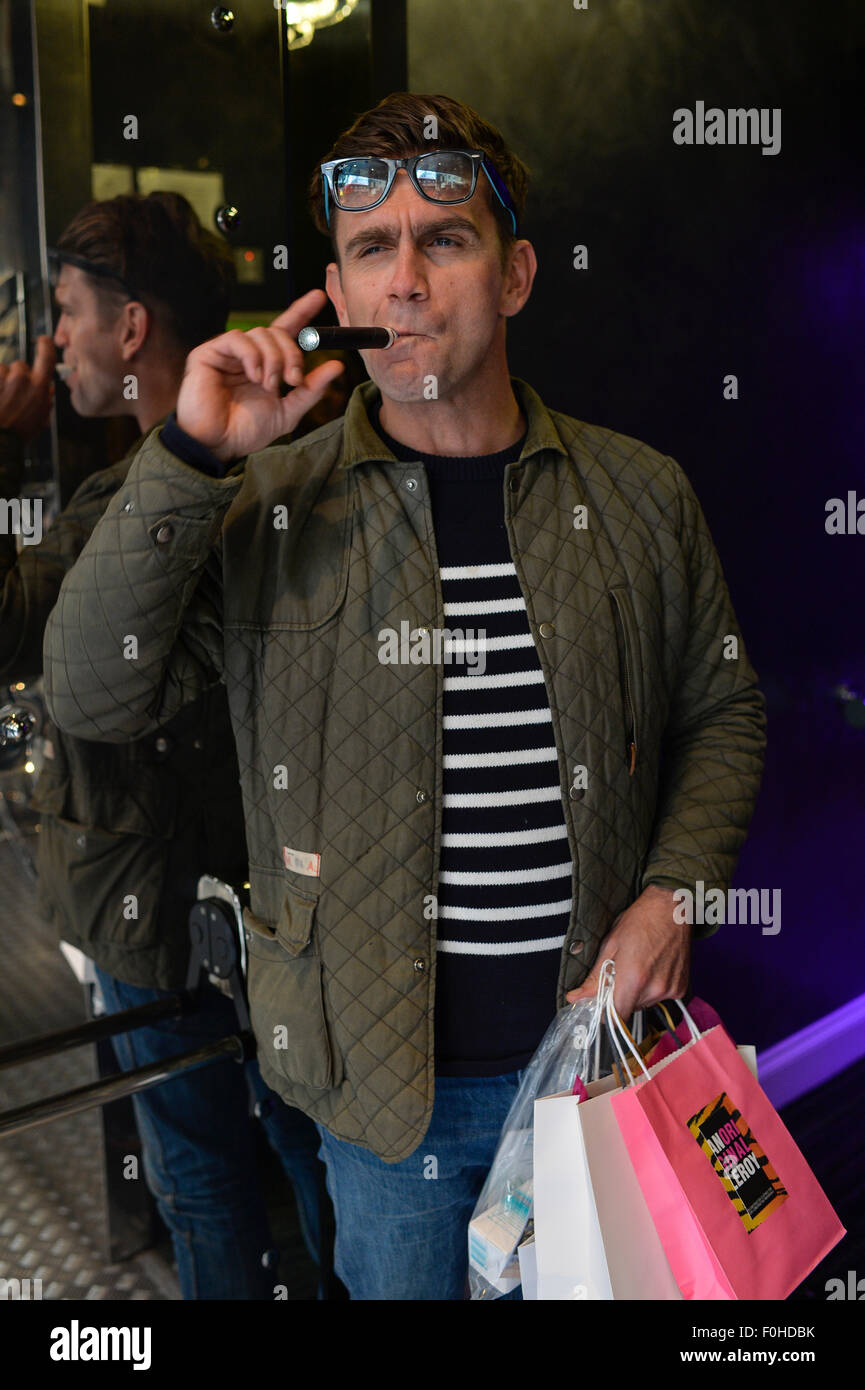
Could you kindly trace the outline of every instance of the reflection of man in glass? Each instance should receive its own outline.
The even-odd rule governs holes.
[[[93,744],[58,731],[33,800],[42,817],[38,851],[40,906],[64,938],[92,957],[108,1012],[134,1006],[185,986],[189,950],[188,917],[200,873],[214,873],[239,887],[248,877],[236,755],[223,688],[216,685],[147,738],[131,744]],[[123,196],[86,206],[65,230],[55,257],[58,318],[54,342],[62,351],[73,407],[85,416],[133,415],[144,434],[173,409],[189,349],[224,330],[235,273],[230,249],[202,227],[190,205],[179,194],[155,193],[146,198]],[[229,1061],[208,1065],[134,1097],[148,1180],[173,1239],[184,1298],[272,1298],[276,1271],[262,1260],[273,1244],[258,1183],[248,1089],[242,1068]],[[0,668],[12,678],[41,671],[44,626],[62,581],[110,499],[123,484],[141,437],[123,460],[85,480],[41,542],[16,556],[14,537],[0,537]],[[21,485],[21,443],[45,427],[50,407],[55,353],[50,338],[42,337],[32,369],[20,362],[0,371],[0,494],[15,497]],[[317,1254],[322,1171],[314,1126],[268,1091],[254,1062],[247,1073],[271,1138],[296,1186],[312,1254]],[[237,1030],[232,1003],[206,984],[199,1014],[137,1030],[113,1043],[121,1065],[131,1069]]]
[[[468,108],[447,98],[398,93],[362,116],[337,142],[312,184],[313,216],[335,245],[326,285],[342,324],[391,326],[401,335],[391,349],[363,353],[372,381],[355,390],[344,417],[285,449],[265,449],[324,383],[325,366],[305,382],[295,334],[324,304],[313,290],[268,329],[209,343],[191,354],[175,416],[136,458],[125,493],[96,530],[88,557],[70,574],[47,634],[51,702],[59,722],[90,738],[141,734],[220,673],[228,685],[244,781],[251,865],[250,996],[265,1078],[318,1120],[337,1217],[337,1267],[355,1298],[460,1298],[465,1284],[467,1225],[518,1083],[557,1006],[594,990],[602,958],[616,958],[617,1003],[622,1013],[687,990],[691,929],[674,918],[675,886],[728,881],[750,817],[763,759],[764,705],[740,640],[737,659],[724,659],[724,640],[739,631],[703,514],[681,468],[645,445],[547,409],[533,388],[508,374],[505,327],[530,296],[537,259],[519,232],[527,172],[494,129]],[[419,663],[380,664],[379,633],[471,625],[485,630],[485,675]],[[145,634],[134,670],[119,655],[128,630]],[[160,517],[172,513],[175,530],[162,546],[150,539]],[[146,627],[139,594],[146,589],[159,622]],[[225,471],[248,454],[242,484]],[[100,587],[113,594],[101,631]]]

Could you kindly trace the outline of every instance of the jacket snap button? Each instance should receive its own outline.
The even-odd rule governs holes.
[[[169,743],[168,739],[160,735],[155,741],[155,750],[160,753],[165,753],[169,747]]]
[[[414,960],[413,965],[415,972],[422,973],[426,970],[426,962],[424,958],[418,958]]]
[[[122,511],[128,513],[132,512],[134,509],[134,501],[128,501],[122,506]]]
[[[584,941],[575,941],[570,944],[568,948],[569,954],[574,955],[580,954],[584,948]]]
[[[156,539],[158,543],[166,543],[172,539],[173,535],[173,527],[169,524],[162,524],[156,534]]]
[[[86,836],[82,835],[78,835],[76,838],[76,846],[80,849],[84,849],[86,846]]]
[[[416,794],[416,798],[418,805],[423,804],[427,801],[428,797],[426,791],[419,789]]]
[[[571,786],[569,790],[569,796],[572,801],[581,801],[585,795],[585,789]]]
[[[555,629],[552,623],[544,622],[540,624],[539,631],[542,638],[552,638],[555,634]]]
[[[520,485],[520,481],[518,477],[513,474],[509,479],[508,485],[510,492],[515,492],[519,491]]]
[[[405,486],[409,491],[413,491],[417,489],[418,485],[416,478],[410,477],[405,482]]]

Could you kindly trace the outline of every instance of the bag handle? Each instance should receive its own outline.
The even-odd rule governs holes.
[[[599,983],[589,1024],[586,1042],[586,1051],[588,1062],[588,1071],[586,1080],[591,1081],[597,1079],[600,1066],[601,1024],[604,1014],[606,997],[615,977],[615,964],[613,958],[608,958],[602,962],[599,978]],[[576,1077],[572,1093],[578,1094],[580,1078]]]
[[[615,961],[611,958],[607,958],[602,963],[597,994],[595,1000],[595,1005],[590,1022],[587,1042],[587,1046],[594,1043],[594,1054],[591,1065],[592,1078],[596,1077],[600,1062],[600,1051],[601,1033],[600,1026],[604,1011],[607,992],[611,989],[615,975]]]
[[[678,1038],[676,1037],[675,1026],[671,1014],[663,1001],[660,1001],[652,1006],[661,1016],[667,1030],[678,1043]]]
[[[647,1079],[650,1079],[650,1074],[638,1050],[631,1041],[628,1033],[613,1004],[613,991],[612,986],[607,994],[606,1005],[606,1016],[609,1032],[621,1062],[623,1075],[628,1078],[628,1084],[635,1085],[636,1081],[627,1063],[619,1041],[621,1037]]]
[[[677,998],[675,1001],[688,1025],[693,1040],[698,1041],[702,1035],[699,1028],[682,1000]]]
[[[677,998],[673,1000],[678,1006],[684,1019],[687,1023],[693,1041],[698,1041],[701,1036],[699,1028],[682,1000]],[[679,1047],[686,1045],[678,1037],[669,1012],[664,1002],[660,1000],[654,1007],[658,1009],[664,1017],[669,1031]]]
[[[602,1014],[605,1014],[609,1033],[622,1065],[624,1075],[631,1077],[619,1040],[621,1036],[647,1078],[649,1073],[623,1022],[616,1011],[613,1001],[615,981],[615,961],[611,958],[603,962],[600,976],[596,1010],[592,1020],[595,1028]]]
[[[597,1075],[599,1063],[601,1018],[605,1017],[610,1036],[622,1066],[623,1075],[629,1079],[627,1084],[636,1085],[636,1079],[627,1063],[619,1041],[624,1039],[628,1050],[636,1061],[646,1078],[650,1080],[650,1074],[627,1027],[616,1010],[613,1001],[615,981],[615,960],[608,957],[602,964],[596,1001],[588,1032],[587,1047],[594,1041],[594,1057],[591,1071],[593,1076]],[[688,1026],[693,1041],[698,1041],[701,1036],[699,1028],[682,1000],[675,1000]],[[672,1022],[665,1006],[661,1002],[659,1006],[671,1026]],[[675,1030],[670,1027],[675,1037]]]
[[[627,1064],[619,1043],[619,1037],[623,1038],[647,1079],[651,1079],[650,1073],[646,1067],[642,1057],[632,1043],[629,1032],[614,1007],[611,986],[606,1001],[606,1016],[611,1035],[622,1064],[623,1073],[628,1079],[627,1084],[636,1086],[636,1079]],[[693,1041],[699,1041],[701,1034],[689,1011],[681,999],[675,999],[688,1025]],[[680,1047],[687,1046],[677,1039]]]

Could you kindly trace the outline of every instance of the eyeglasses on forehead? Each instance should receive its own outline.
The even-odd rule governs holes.
[[[510,216],[513,232],[517,236],[516,211],[511,197],[492,161],[481,150],[462,150],[445,148],[402,158],[378,156],[358,156],[325,162],[320,165],[323,183],[326,222],[330,226],[330,203],[345,211],[368,211],[382,203],[390,193],[398,169],[405,169],[417,192],[428,201],[452,205],[468,201],[475,193],[479,168],[483,170],[499,202]]]

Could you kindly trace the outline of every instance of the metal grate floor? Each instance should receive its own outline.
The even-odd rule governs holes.
[[[157,1247],[116,1263],[108,1259],[107,1198],[104,1179],[102,1126],[99,1111],[90,1111],[7,1137],[0,1136],[0,1280],[40,1280],[42,1299],[127,1300],[179,1300],[168,1233]],[[14,776],[0,775],[0,1044],[80,1023],[85,1017],[83,990],[57,946],[55,932],[36,912],[35,879],[29,854],[35,838],[35,818],[15,795]],[[274,1242],[281,1252],[280,1279],[292,1300],[315,1300],[319,1278],[303,1242],[292,1188],[261,1132],[259,1178],[263,1182]],[[0,1072],[0,1111],[92,1082],[97,1076],[94,1048],[89,1046]]]
[[[42,1299],[129,1300],[178,1299],[180,1293],[167,1261],[149,1251],[113,1265],[104,1258],[107,1214],[102,1168],[102,1134],[98,1112],[88,1112],[0,1139],[0,1280],[41,1280]],[[35,834],[31,825],[19,842],[9,804],[3,801],[0,840],[0,1043],[82,1022],[85,1016],[82,989],[58,948],[53,931],[35,912],[35,882],[27,864],[26,848]],[[96,1075],[91,1046],[56,1057],[32,1062],[0,1072],[0,1110],[93,1081]]]

